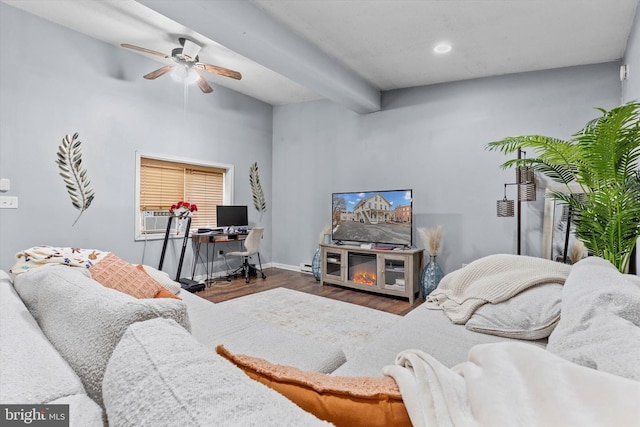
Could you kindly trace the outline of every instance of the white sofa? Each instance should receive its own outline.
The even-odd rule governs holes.
[[[215,344],[223,344],[234,352],[247,352],[284,364],[295,365],[307,370],[330,372],[346,361],[342,350],[330,344],[318,343],[221,307],[185,291],[180,292],[181,300],[164,298],[139,300],[104,286],[93,280],[85,269],[60,266],[46,266],[16,276],[13,284],[5,272],[0,272],[0,404],[69,404],[71,425],[80,427],[108,424],[114,426],[167,425],[214,425],[222,419],[226,425],[294,426],[326,424],[266,387],[250,379],[214,351]]]
[[[327,425],[275,392],[249,378],[214,352],[215,345],[224,344],[231,352],[260,357],[274,363],[343,376],[381,376],[383,367],[394,364],[397,353],[412,348],[427,352],[449,367],[465,361],[470,349],[477,344],[520,341],[509,337],[526,335],[528,342],[544,349],[547,339],[532,339],[550,334],[548,350],[570,361],[636,381],[640,380],[640,277],[620,275],[610,264],[598,258],[582,261],[581,269],[574,266],[564,287],[538,287],[482,312],[473,327],[452,324],[442,312],[419,306],[347,361],[340,349],[298,336],[217,305],[184,291],[180,293],[181,300],[138,300],[98,284],[83,269],[58,266],[40,268],[16,277],[14,284],[4,272],[0,273],[0,403],[41,404],[70,404],[71,425],[84,426],[108,424],[112,426],[165,425],[295,426]],[[525,314],[517,328],[493,323]],[[468,329],[482,329],[484,319],[498,336],[475,332]],[[531,318],[532,313],[545,313],[543,322]],[[561,308],[563,317],[547,324]]]

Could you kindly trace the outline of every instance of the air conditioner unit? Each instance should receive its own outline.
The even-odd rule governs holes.
[[[154,234],[165,233],[169,219],[171,215],[168,211],[143,211],[143,226],[142,233],[150,234]]]

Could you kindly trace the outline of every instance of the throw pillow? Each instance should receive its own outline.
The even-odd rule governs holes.
[[[180,293],[181,287],[179,283],[171,279],[167,273],[154,268],[147,265],[138,264],[137,268],[142,270],[163,286],[165,288],[171,292],[176,295]]]
[[[289,366],[271,364],[266,360],[250,356],[233,354],[220,344],[216,349],[217,353],[224,357],[244,371],[249,377],[277,391],[302,408],[319,418],[330,422],[339,427],[411,426],[411,422],[396,383],[391,377],[336,377],[316,372],[308,372]]]
[[[549,283],[535,286],[525,290],[505,301],[497,304],[488,303],[478,308],[465,325],[466,330],[504,337],[526,340],[536,340],[548,337],[556,326],[560,319],[562,292],[563,285],[556,283]]]
[[[161,286],[160,285],[160,289],[158,292],[154,297],[155,298],[168,298],[181,300],[183,299],[179,297],[174,294],[165,288]]]
[[[572,266],[572,270],[563,288],[562,307],[562,318],[549,338],[547,350],[571,362],[640,382],[640,277],[633,275],[622,274],[610,262],[598,257],[587,257]]]
[[[104,375],[103,390],[107,418],[110,426],[128,427],[149,426],[229,426],[282,427],[288,426],[315,427],[330,427],[328,423],[320,420],[269,388],[249,378],[238,369],[206,347],[172,320],[158,318],[132,324],[121,338],[109,361]]]
[[[106,257],[89,269],[93,279],[105,286],[119,291],[137,298],[153,298],[160,290],[160,284],[149,275],[111,253],[109,253]]]
[[[102,380],[106,366],[113,350],[130,324],[159,317],[172,319],[186,329],[190,330],[187,308],[183,301],[165,298],[155,299],[138,299],[104,286],[84,275],[85,271],[61,266],[34,269],[15,278],[14,287],[48,339],[72,368],[80,378],[89,396],[102,406]]]

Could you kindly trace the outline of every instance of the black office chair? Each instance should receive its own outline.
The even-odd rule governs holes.
[[[258,250],[260,242],[261,241],[264,229],[263,227],[255,227],[257,228],[252,228],[244,242],[244,247],[245,251],[236,251],[230,252],[226,255],[233,256],[242,257],[242,266],[229,275],[229,279],[232,276],[236,276],[241,273],[245,278],[245,282],[249,283],[250,279],[249,279],[251,268],[255,268],[255,266],[252,267],[249,262],[250,257],[257,254],[259,265],[259,269],[255,269],[261,274],[262,279],[266,279],[266,275],[263,273],[261,263],[260,255]]]

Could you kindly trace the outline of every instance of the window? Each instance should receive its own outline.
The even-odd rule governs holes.
[[[233,166],[193,160],[173,158],[137,153],[136,230],[136,238],[146,235],[164,237],[168,220],[168,211],[171,206],[179,201],[187,201],[197,205],[198,210],[192,217],[191,229],[206,227],[212,227],[216,225],[216,206],[220,204],[232,204],[231,196],[233,185]]]

